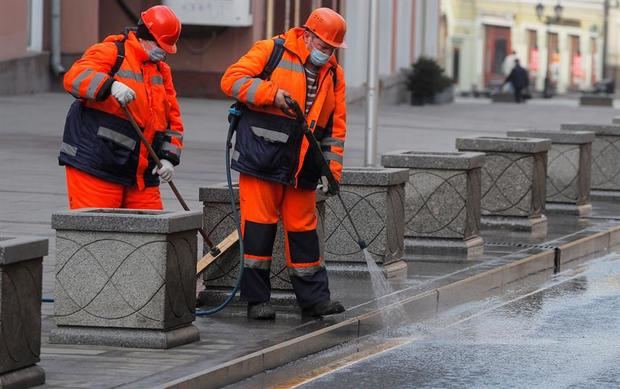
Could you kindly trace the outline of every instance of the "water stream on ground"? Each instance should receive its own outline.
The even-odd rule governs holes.
[[[378,300],[377,305],[378,308],[384,308],[389,305],[390,309],[382,309],[381,314],[384,327],[389,328],[394,328],[405,319],[406,314],[402,304],[395,295],[395,291],[389,283],[382,268],[378,266],[369,250],[366,247],[363,251],[369,272],[375,298]]]

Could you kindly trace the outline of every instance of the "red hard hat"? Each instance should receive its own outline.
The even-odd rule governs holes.
[[[320,38],[324,42],[334,47],[345,48],[347,47],[344,38],[346,31],[346,22],[342,16],[330,8],[316,8],[309,16],[304,26],[306,28]]]
[[[142,21],[162,49],[171,54],[176,53],[177,50],[176,43],[179,37],[181,30],[181,23],[171,8],[163,5],[158,5],[150,8],[141,13],[141,17]]]

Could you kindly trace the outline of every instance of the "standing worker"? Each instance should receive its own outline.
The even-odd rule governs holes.
[[[159,178],[167,182],[173,178],[174,166],[179,164],[184,129],[169,66],[164,61],[167,54],[175,53],[182,25],[172,10],[165,6],[154,6],[142,12],[137,28],[123,34],[107,36],[103,42],[91,46],[64,76],[64,88],[76,98],[68,113],[59,158],[59,164],[65,166],[70,209],[89,207],[151,209],[163,209],[159,185]],[[123,107],[127,107],[160,159],[162,167],[158,168],[126,116]]]
[[[330,299],[327,273],[320,252],[317,230],[316,192],[320,171],[309,154],[309,145],[285,102],[285,96],[291,97],[304,109],[308,125],[320,143],[335,178],[340,181],[346,132],[346,106],[344,73],[334,54],[337,48],[346,47],[344,40],[346,23],[342,16],[328,8],[318,8],[312,12],[303,27],[296,27],[272,39],[258,41],[238,62],[230,66],[222,77],[221,86],[224,93],[247,105],[239,121],[232,164],[232,168],[240,172],[239,183],[242,234],[245,251],[243,276],[241,282],[241,297],[248,301],[248,318],[273,320],[276,314],[270,303],[270,269],[278,219],[282,218],[285,236],[285,253],[291,281],[303,315],[320,316],[344,312],[342,303]]]

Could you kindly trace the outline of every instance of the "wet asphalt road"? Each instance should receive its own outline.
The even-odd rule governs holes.
[[[419,325],[399,331],[400,338],[413,337],[411,343],[340,369],[299,386],[304,389],[323,388],[519,388],[620,388],[620,256],[613,254],[589,263],[581,270],[562,275],[538,291],[460,321],[430,335]]]

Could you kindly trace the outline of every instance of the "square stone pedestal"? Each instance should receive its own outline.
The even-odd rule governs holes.
[[[580,96],[580,106],[588,106],[609,107],[613,107],[613,97],[608,95],[590,94],[585,94]]]
[[[400,277],[406,275],[406,265],[402,259],[404,251],[404,219],[405,185],[409,177],[408,169],[354,167],[344,169],[340,185],[340,193],[346,207],[359,233],[368,246],[368,251],[375,261],[382,264],[387,277]],[[359,271],[367,271],[365,257],[357,242],[357,237],[338,196],[332,196],[326,200],[325,217],[325,260],[334,264],[359,265]]]
[[[50,343],[98,344],[125,347],[168,348],[200,340],[199,331],[193,326],[196,297],[197,230],[202,224],[201,212],[135,210],[125,209],[81,209],[52,214],[52,226],[56,231],[55,319],[58,328],[51,330]]]
[[[617,199],[620,195],[620,125],[612,124],[613,125],[579,123],[561,124],[561,130],[572,131],[593,131],[596,135],[592,144],[591,193],[591,198],[613,198]]]
[[[484,153],[444,153],[420,152],[404,150],[387,153],[382,156],[382,165],[391,168],[409,168],[409,179],[405,187],[405,249],[408,254],[426,254],[447,255],[451,257],[474,257],[483,254],[484,242],[479,235],[480,215],[481,169],[484,162]]]
[[[546,208],[547,212],[571,213],[580,216],[586,216],[591,214],[592,206],[590,199],[592,148],[595,133],[587,131],[552,131],[530,130],[516,130],[507,133],[508,136],[515,137],[543,138],[550,139],[552,144],[548,154],[546,190]]]
[[[213,243],[217,244],[236,229],[230,199],[230,193],[226,183],[221,183],[199,188],[199,200],[203,202],[203,221],[204,229]],[[239,253],[238,244],[236,244],[206,269],[203,274],[203,279],[205,290],[200,293],[199,300],[201,305],[215,306],[222,302],[229,294],[236,282],[239,270]],[[280,308],[294,310],[298,309],[297,301],[289,277],[289,272],[286,265],[284,236],[281,222],[279,221],[273,251],[273,257],[270,272],[270,280],[272,289],[271,302]],[[322,244],[324,204],[324,196],[317,192],[317,209],[318,221],[317,232],[319,236],[319,240]],[[238,184],[234,183],[235,202],[239,211]],[[242,304],[245,308],[245,302],[240,302],[238,296],[232,304]],[[204,254],[208,253],[208,248],[204,246]],[[323,252],[323,247],[321,243],[321,252]]]
[[[481,204],[482,224],[494,227],[504,227],[512,230],[529,232],[537,237],[546,235],[547,221],[545,214],[547,152],[551,145],[551,140],[544,139],[500,137],[474,136],[456,139],[456,146],[459,151],[472,151],[483,152],[487,155],[482,171],[482,183]]]
[[[42,385],[45,381],[45,375],[43,369],[35,365],[40,359],[41,337],[42,260],[48,253],[48,240],[43,238],[0,235],[0,387],[7,387],[22,388]]]

